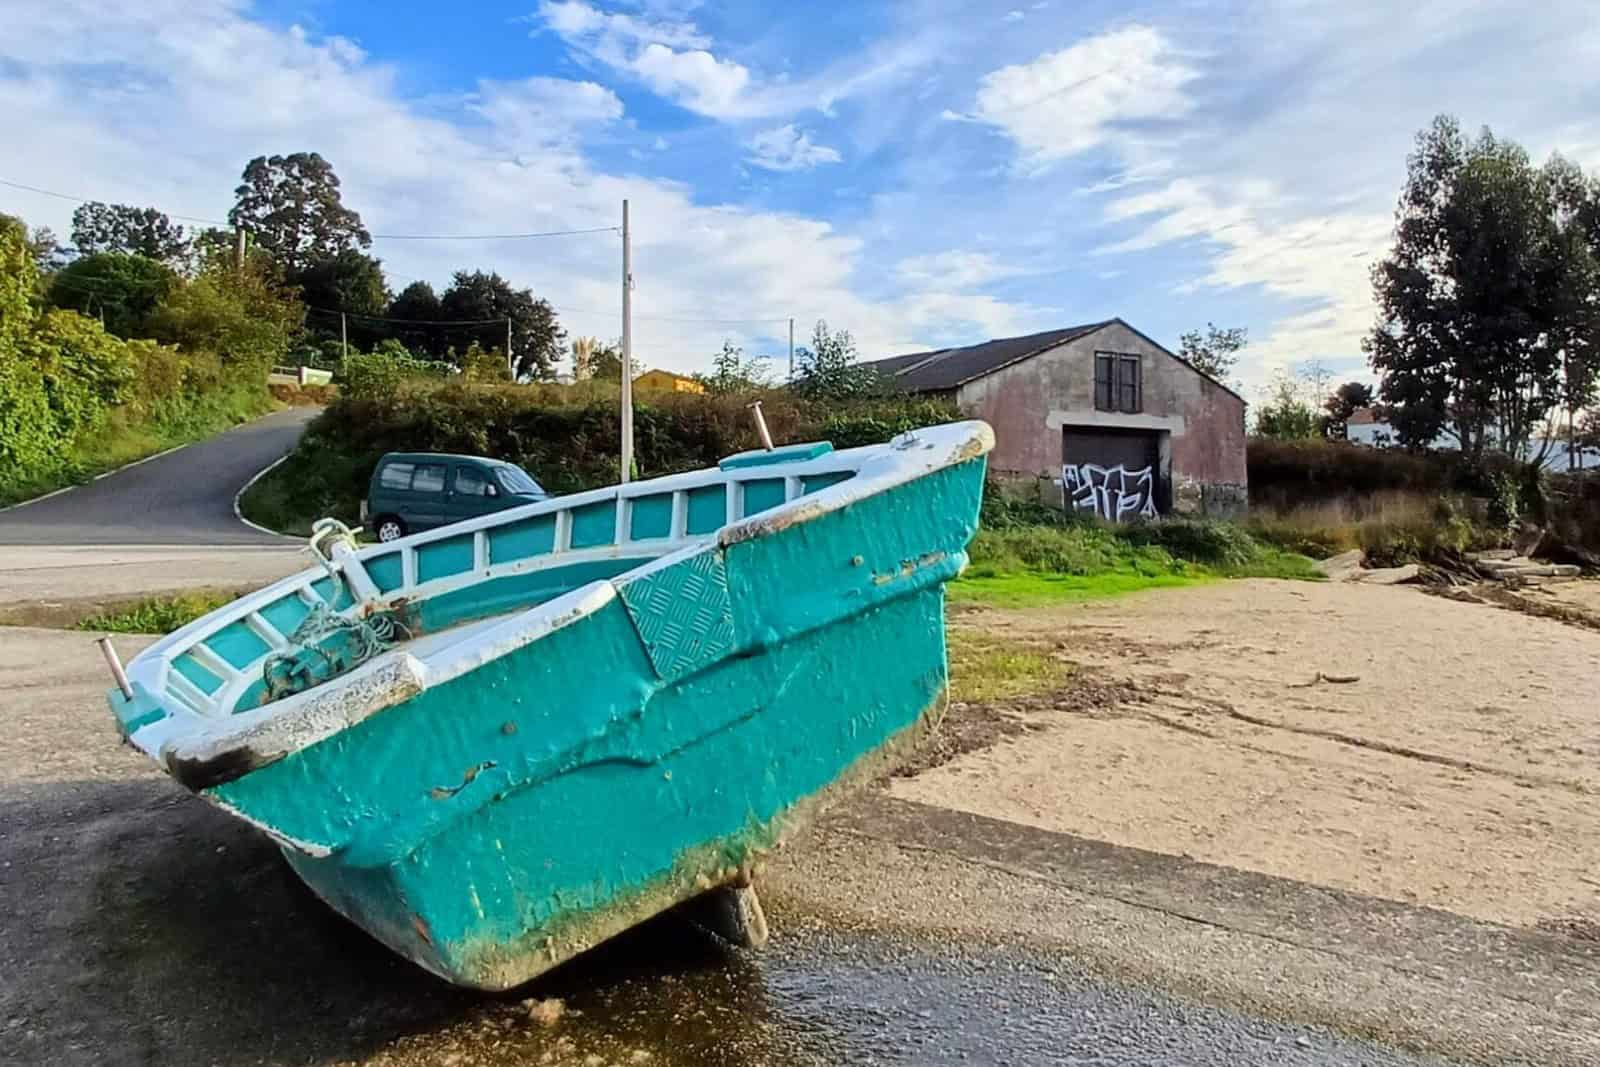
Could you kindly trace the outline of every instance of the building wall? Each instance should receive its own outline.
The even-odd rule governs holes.
[[[1064,427],[1154,431],[1161,436],[1161,475],[1169,480],[1173,510],[1231,515],[1244,507],[1247,484],[1243,401],[1119,322],[1108,327],[970,382],[960,389],[957,402],[964,413],[987,420],[996,430],[996,446],[988,461],[994,474],[1011,479],[1061,478]],[[1097,351],[1142,355],[1143,411],[1137,414],[1096,411],[1094,401],[1094,358]]]

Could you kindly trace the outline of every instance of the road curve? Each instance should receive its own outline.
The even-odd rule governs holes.
[[[233,497],[255,473],[290,451],[307,422],[321,410],[313,407],[295,407],[254,420],[214,437],[41,500],[0,513],[0,545],[22,546],[69,545],[286,545],[285,539],[257,531],[240,522],[233,512]]]

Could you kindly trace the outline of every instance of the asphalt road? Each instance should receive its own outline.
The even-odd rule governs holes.
[[[234,495],[259,470],[290,451],[306,423],[318,413],[317,407],[296,407],[247,423],[217,436],[50,497],[0,513],[0,545],[285,545],[284,539],[258,532],[238,521],[231,508]]]

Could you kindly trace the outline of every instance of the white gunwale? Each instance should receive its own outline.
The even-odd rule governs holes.
[[[154,643],[127,665],[128,678],[161,704],[164,716],[131,732],[131,743],[159,761],[209,759],[245,744],[259,756],[281,755],[312,744],[393,703],[454,678],[604,607],[622,586],[716,544],[727,546],[807,521],[926,474],[982,455],[993,447],[993,431],[982,421],[970,421],[923,429],[888,444],[830,452],[809,460],[702,470],[573,494],[496,513],[340,555],[333,564],[354,592],[375,588],[364,567],[371,560],[399,552],[403,584],[379,597],[380,601],[423,600],[494,578],[594,561],[638,559],[638,565],[613,578],[599,580],[474,630],[459,641],[436,642],[421,660],[401,647],[314,689],[250,710],[232,711],[260,674],[265,654],[243,667],[234,667],[204,642],[237,621],[275,651],[287,646],[287,638],[260,611],[290,594],[309,605],[321,602],[312,585],[327,576],[320,565],[283,579],[195,621]],[[554,515],[551,550],[496,565],[490,557],[487,531],[542,515]],[[418,584],[417,550],[470,533],[474,562],[470,570]],[[573,511],[603,501],[615,505],[615,539],[610,545],[571,549]],[[714,532],[686,535],[689,490],[727,484],[727,521]],[[629,538],[633,500],[672,493],[669,535],[645,540]],[[785,502],[741,518],[745,483],[783,478]],[[210,696],[172,666],[185,653],[224,683]],[[843,473],[852,476],[804,496],[799,495],[806,477]]]

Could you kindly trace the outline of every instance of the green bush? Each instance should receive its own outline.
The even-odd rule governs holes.
[[[150,317],[168,322],[186,346],[182,349],[148,340],[125,341],[107,332],[97,320],[65,309],[37,310],[30,297],[37,287],[37,270],[20,221],[0,216],[0,504],[26,498],[174,444],[214,432],[268,408],[261,360],[270,359],[286,319],[254,321],[269,294],[247,277],[203,277],[170,291],[174,302],[158,307]],[[235,363],[206,344],[209,339],[229,344]]]
[[[116,252],[103,252],[82,256],[50,276],[47,292],[48,303],[55,308],[77,311],[88,317],[97,317],[109,333],[123,339],[148,336],[151,316],[179,285],[177,274],[164,264],[140,255]]]
[[[276,529],[301,530],[322,514],[353,519],[376,461],[389,451],[436,451],[492,456],[522,465],[553,493],[568,493],[619,481],[620,426],[617,383],[588,381],[573,385],[473,383],[458,374],[442,380],[429,374],[392,375],[395,364],[362,363],[352,356],[357,376],[311,426],[290,459],[241,501],[252,520]],[[657,393],[635,399],[635,475],[646,477],[711,467],[728,454],[760,447],[745,395],[723,397],[689,393]],[[951,420],[955,413],[945,405],[909,398],[879,398],[829,404],[806,401],[781,389],[761,392],[765,419],[775,440],[783,442],[831,439],[837,448],[880,442],[904,430]]]
[[[1237,567],[1247,565],[1260,554],[1261,547],[1244,527],[1236,523],[1214,520],[1171,517],[1157,521],[1132,523],[1123,528],[1120,535],[1132,544],[1161,547],[1177,558],[1216,567]]]
[[[393,348],[382,346],[370,354],[352,353],[343,361],[340,374],[341,389],[353,399],[380,399],[398,394],[405,384],[419,378],[443,378],[455,369],[449,364],[416,359],[395,343]]]

